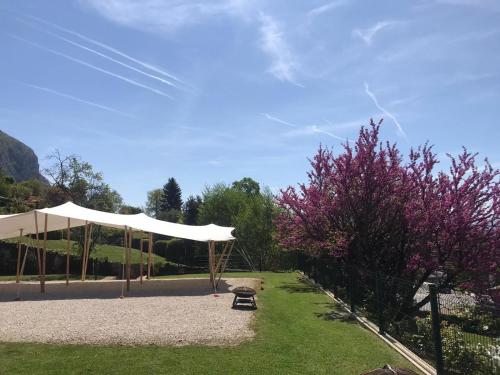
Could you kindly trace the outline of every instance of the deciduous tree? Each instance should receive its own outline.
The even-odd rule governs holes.
[[[494,274],[498,266],[500,242],[500,223],[499,170],[492,168],[486,159],[481,170],[476,164],[476,156],[465,149],[457,158],[451,157],[451,166],[448,172],[437,170],[437,157],[428,144],[410,152],[408,163],[403,158],[395,144],[383,143],[379,140],[380,123],[376,124],[371,121],[370,127],[362,128],[354,146],[346,144],[340,154],[336,155],[330,149],[321,147],[311,162],[311,169],[308,173],[308,183],[283,190],[277,201],[281,210],[277,220],[277,238],[284,248],[302,250],[314,256],[327,254],[361,270],[381,271],[393,280],[406,280],[411,287],[403,291],[396,281],[392,287],[397,304],[407,311],[417,308],[413,303],[415,293],[432,272],[442,271],[441,285],[452,288],[460,286],[484,292],[489,285],[488,276]]]

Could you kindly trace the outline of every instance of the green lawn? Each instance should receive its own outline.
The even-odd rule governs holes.
[[[387,364],[411,367],[405,360],[374,335],[353,322],[331,313],[341,312],[327,296],[299,280],[298,274],[293,273],[240,273],[227,276],[250,277],[261,277],[265,281],[263,291],[259,291],[255,325],[256,339],[234,347],[208,347],[198,346],[176,347],[112,347],[66,346],[31,344],[14,344],[0,343],[0,373],[5,374],[204,374],[328,374],[352,375]]]
[[[49,274],[51,275],[46,275],[46,281],[63,280],[67,279],[65,274]],[[24,275],[21,277],[21,281],[37,281],[39,280],[39,276],[37,275]],[[17,278],[14,276],[9,275],[7,276],[0,276],[0,281],[13,281]],[[81,275],[76,274],[72,274],[68,276],[70,280],[79,280],[81,279]],[[96,278],[98,279],[102,279],[104,277],[97,274]],[[87,279],[93,279],[94,277],[93,275],[89,275]]]
[[[108,261],[113,262],[122,262],[124,250],[123,247],[111,245],[96,244],[95,250],[90,252],[90,258],[108,258]],[[48,251],[66,254],[66,248],[67,244],[66,240],[47,240],[47,249]],[[136,249],[132,249],[132,259],[131,257],[132,264],[140,263],[140,251]],[[153,254],[153,263],[158,263],[163,264],[167,261],[163,257]],[[71,250],[70,250],[73,255],[77,255],[77,251],[76,247],[72,246]],[[143,262],[147,264],[147,252],[145,251],[143,255]],[[15,242],[18,240],[11,240],[11,242]],[[71,240],[71,245],[75,244]],[[44,244],[42,240],[40,244]],[[35,244],[34,240],[33,244]]]

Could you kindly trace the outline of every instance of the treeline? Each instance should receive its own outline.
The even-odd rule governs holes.
[[[48,178],[50,184],[45,184],[37,180],[33,180],[16,183],[13,178],[0,173],[0,214],[24,212],[37,208],[50,207],[70,201],[82,206],[103,211],[127,214],[143,212],[160,220],[191,225],[202,225],[213,223],[218,225],[235,227],[236,241],[233,254],[245,260],[246,267],[260,270],[279,269],[293,267],[290,262],[294,255],[280,253],[274,239],[274,222],[277,211],[271,191],[267,188],[262,188],[258,182],[247,177],[229,184],[221,183],[206,187],[201,195],[192,195],[183,200],[182,191],[177,181],[172,177],[168,179],[164,186],[148,192],[144,208],[124,204],[122,197],[104,181],[102,173],[94,171],[93,166],[74,155],[63,156],[57,151],[48,158],[54,161],[49,168],[43,170],[43,174]],[[207,257],[207,244],[192,241],[176,239],[155,235],[155,252],[176,263],[194,263],[196,257]],[[92,235],[92,244],[111,244],[121,246],[123,239],[122,231],[98,226]],[[72,237],[80,250],[83,236],[79,227],[72,231]],[[49,234],[51,239],[63,238],[63,231]]]
[[[236,243],[235,248],[247,262],[249,267],[260,270],[279,269],[292,267],[293,255],[280,253],[274,239],[274,221],[277,213],[273,195],[268,188],[261,189],[260,184],[248,176],[238,181],[234,181],[231,185],[220,183],[205,188],[201,196],[190,196],[183,203],[181,189],[174,178],[170,178],[163,188],[153,190],[148,193],[145,211],[150,215],[162,220],[192,225],[204,225],[212,223],[223,226],[230,226],[235,228]],[[188,241],[189,251],[200,254],[206,254],[206,244],[198,244]]]

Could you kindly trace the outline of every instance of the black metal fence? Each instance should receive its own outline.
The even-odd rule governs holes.
[[[388,334],[395,338],[437,369],[438,374],[500,374],[500,308],[488,299],[479,300],[470,295],[458,291],[440,290],[439,285],[428,283],[416,285],[410,280],[389,276],[383,273],[354,267],[349,267],[333,258],[310,258],[305,256],[300,258],[299,267],[306,275],[334,293],[336,297],[344,301],[353,312],[370,320],[378,325],[381,334]]]

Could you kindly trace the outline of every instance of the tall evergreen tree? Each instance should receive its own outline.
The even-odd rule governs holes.
[[[189,196],[185,203],[183,207],[183,212],[184,224],[191,225],[197,225],[199,209],[202,203],[201,197],[197,195],[198,196]]]
[[[168,181],[163,187],[163,195],[160,204],[160,209],[163,213],[171,210],[175,210],[180,211],[182,207],[182,193],[180,188],[176,180],[172,176]]]

